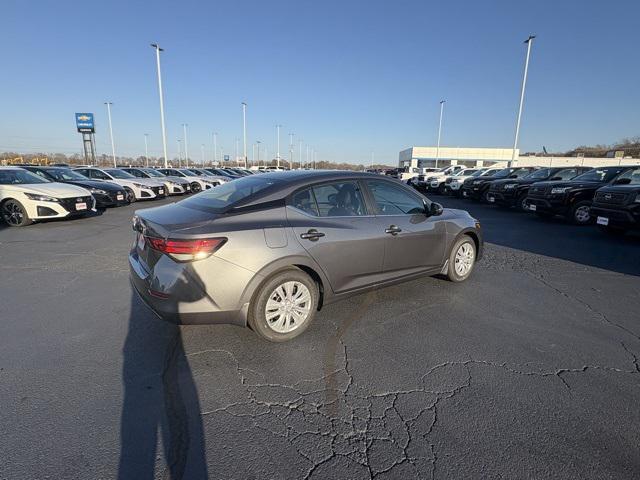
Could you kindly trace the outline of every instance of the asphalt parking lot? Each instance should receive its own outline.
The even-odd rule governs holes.
[[[155,478],[405,478],[640,478],[640,236],[610,237],[591,227],[583,228],[459,200],[440,199],[446,206],[469,209],[482,222],[487,242],[485,256],[469,282],[456,284],[429,277],[365,294],[326,307],[306,333],[288,344],[268,344],[246,329],[229,326],[176,327],[158,320],[132,293],[128,280],[127,254],[133,237],[129,222],[134,209],[158,203],[123,207],[92,218],[35,225],[24,229],[0,228],[0,395],[1,399],[0,479]]]

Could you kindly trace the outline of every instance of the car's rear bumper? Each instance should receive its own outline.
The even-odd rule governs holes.
[[[243,294],[242,285],[230,295],[223,291],[219,298],[213,298],[211,291],[217,285],[205,285],[201,275],[194,271],[191,263],[177,263],[167,259],[160,268],[156,268],[160,273],[156,274],[148,272],[134,247],[129,255],[130,277],[133,287],[144,302],[162,319],[179,324],[232,324],[245,327],[247,323],[248,302],[243,303],[241,299]],[[213,281],[222,284],[225,280],[224,272],[220,272]]]

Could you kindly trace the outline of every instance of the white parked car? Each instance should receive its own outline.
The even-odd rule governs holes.
[[[129,201],[148,200],[167,197],[167,193],[166,188],[163,183],[152,179],[148,179],[138,178],[120,169],[114,168],[103,168],[90,167],[88,168],[79,168],[75,170],[91,179],[111,182],[122,186],[127,195]]]
[[[38,220],[57,218],[61,218],[78,215],[85,215],[95,210],[95,200],[87,189],[66,183],[51,182],[39,176],[18,167],[0,167],[0,209],[3,219],[9,226],[18,227],[28,225]]]
[[[184,170],[186,170],[196,175],[196,176],[203,177],[207,180],[212,181],[218,181],[218,185],[226,183],[231,179],[222,175],[218,175],[209,171],[205,169],[190,167]]]
[[[462,176],[468,177],[467,178],[477,172],[480,168],[464,168],[449,175],[439,176],[436,178],[432,179],[429,185],[429,189],[436,192],[441,195],[447,193],[447,185],[451,183],[453,179]]]
[[[446,192],[458,197],[462,196],[462,187],[466,179],[473,177],[480,177],[491,176],[503,168],[482,168],[472,174],[468,175],[465,174],[453,177],[450,183],[446,185]]]
[[[435,172],[424,174],[419,175],[417,179],[413,181],[414,186],[420,190],[429,190],[431,182],[436,179],[450,175],[466,167],[459,165],[452,165],[450,166],[441,168]]]
[[[138,178],[145,179],[151,179],[164,184],[168,195],[182,195],[186,193],[191,193],[191,187],[189,181],[183,178],[177,177],[170,177],[163,174],[156,169],[145,167],[123,167],[122,170]]]
[[[222,183],[218,180],[210,179],[203,176],[199,176],[185,168],[161,168],[157,170],[167,176],[179,177],[187,179],[190,183],[192,192],[197,193],[204,190],[212,188]]]

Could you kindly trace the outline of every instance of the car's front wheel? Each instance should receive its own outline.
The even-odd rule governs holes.
[[[136,202],[136,198],[134,193],[132,189],[128,187],[124,187],[125,193],[125,199],[128,204]]]
[[[516,202],[516,207],[521,211],[525,212],[529,211],[528,203],[526,201],[528,195],[526,192],[519,195]]]
[[[466,234],[456,241],[452,249],[449,257],[446,277],[453,282],[461,282],[466,280],[471,274],[474,268],[476,259],[476,245],[473,239]]]
[[[569,215],[569,220],[576,225],[587,225],[591,223],[593,219],[590,213],[591,202],[587,201],[582,201],[576,203],[571,209]]]
[[[192,193],[198,193],[202,190],[202,186],[198,182],[195,182],[191,183],[191,189]]]
[[[25,207],[18,201],[13,199],[3,202],[1,210],[3,219],[10,227],[23,227],[32,224],[33,222],[29,217]]]
[[[272,342],[282,342],[290,340],[303,333],[313,320],[317,309],[318,301],[318,288],[316,282],[305,273],[297,269],[290,269],[275,274],[260,286],[250,305],[248,321],[250,327],[261,337]]]

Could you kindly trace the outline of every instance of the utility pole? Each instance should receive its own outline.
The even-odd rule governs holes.
[[[247,145],[246,124],[246,110],[247,104],[244,102],[242,102],[243,124],[243,150],[244,168],[247,168]]]
[[[178,144],[178,162],[179,160],[178,168],[181,168],[182,164],[182,144],[180,139],[177,140]]]
[[[536,36],[531,34],[524,42],[527,46],[527,50],[524,70],[522,83],[521,88],[521,92],[518,112],[517,117],[514,144],[511,161],[508,162],[508,167],[511,167],[515,159],[516,151],[518,144],[520,125],[524,99],[525,93],[526,84],[528,73],[528,68],[530,56],[531,49],[533,40]]]
[[[202,168],[206,167],[205,166],[205,145],[203,144],[201,144],[201,158]]]
[[[257,164],[259,167],[260,163],[260,147],[261,141],[257,140],[256,142],[257,152]]]
[[[146,133],[144,134],[145,146],[145,166],[147,167],[149,166],[148,155],[148,134]]]
[[[160,56],[160,52],[165,51],[156,44],[150,44],[156,50],[157,70],[158,85],[159,93],[160,107],[161,125],[163,146],[164,162],[164,167],[167,168],[168,164],[168,158],[166,136],[165,122],[163,93],[161,75]]]
[[[105,102],[103,103],[107,106],[108,118],[110,137],[112,153],[113,160],[113,164],[114,168],[117,167],[116,162],[116,158],[115,151],[113,134],[112,125],[111,111],[110,107],[112,104],[112,102]]]
[[[442,123],[443,117],[443,113],[444,105],[446,101],[441,99],[440,104],[440,109],[439,126],[438,130],[437,147],[435,163],[435,167],[437,168],[439,159],[439,155],[441,136]]]
[[[189,126],[185,123],[182,124],[183,128],[184,147],[186,168],[190,167],[189,166],[188,142],[187,137],[187,126]]]

